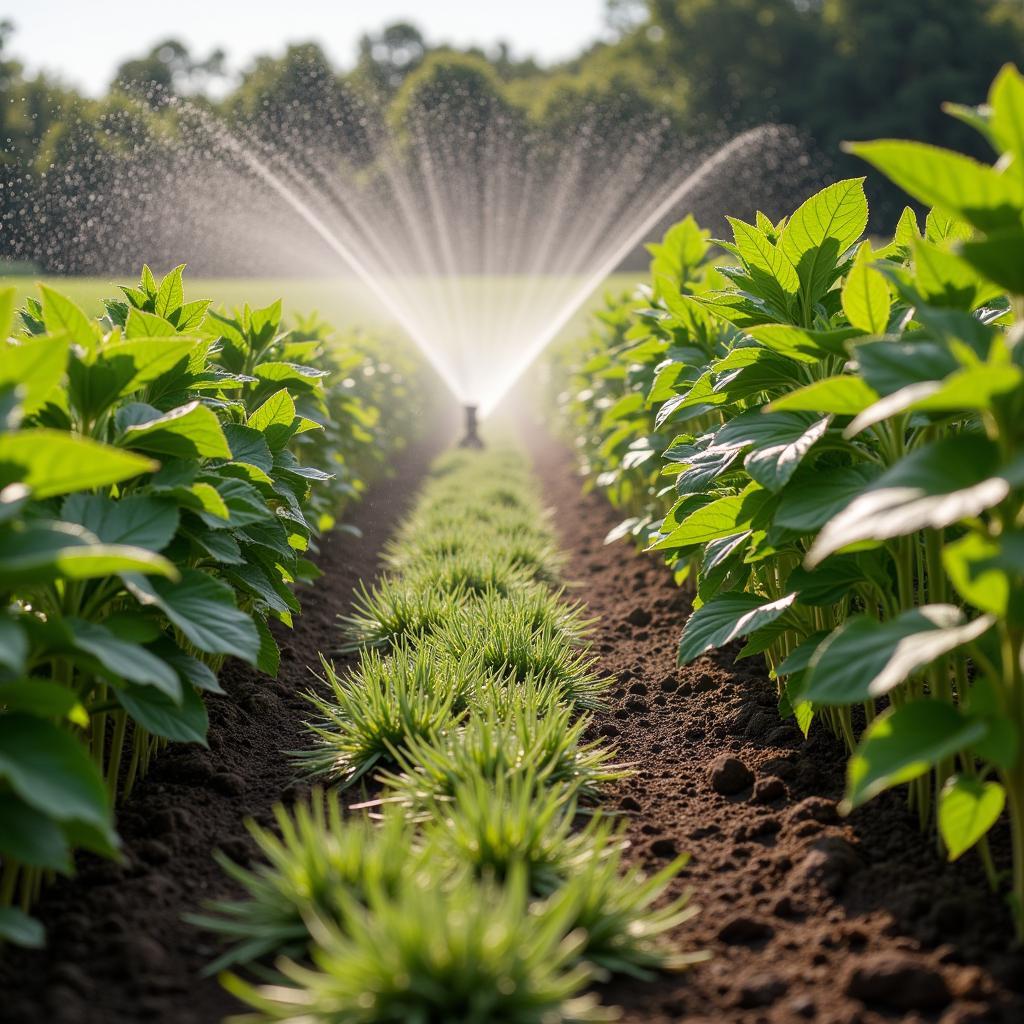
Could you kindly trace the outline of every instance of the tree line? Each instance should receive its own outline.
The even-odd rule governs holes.
[[[91,98],[44,74],[30,74],[12,54],[17,42],[16,25],[0,24],[0,258],[41,269],[72,272],[101,266],[96,240],[117,236],[110,198],[125,188],[125,167],[145,154],[172,153],[183,137],[179,98],[228,128],[291,150],[332,145],[355,167],[373,151],[365,135],[376,122],[402,133],[413,121],[421,127],[457,93],[459,119],[503,120],[560,139],[597,113],[610,144],[628,137],[647,119],[667,124],[678,139],[714,138],[769,120],[795,126],[811,150],[835,162],[835,174],[844,172],[840,141],[892,136],[915,138],[970,151],[977,144],[966,126],[941,111],[949,97],[981,99],[999,65],[1024,60],[1024,7],[1019,0],[607,0],[614,37],[557,66],[540,66],[500,45],[490,52],[430,44],[415,24],[397,23],[362,38],[351,67],[336,68],[316,42],[289,45],[282,55],[257,57],[234,82],[227,79],[223,51],[197,55],[173,38],[120,65],[103,97]],[[891,197],[878,185],[868,190],[880,215],[888,215]]]

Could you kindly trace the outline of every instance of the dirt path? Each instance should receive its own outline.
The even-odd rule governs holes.
[[[1009,954],[1008,916],[997,898],[988,894],[973,855],[950,867],[919,834],[900,796],[892,793],[842,822],[834,810],[843,788],[845,752],[818,728],[806,742],[795,727],[778,719],[775,690],[758,658],[733,663],[734,651],[707,657],[682,670],[675,665],[676,643],[689,605],[662,564],[621,544],[605,547],[602,539],[620,518],[598,494],[583,496],[569,451],[536,433],[528,438],[547,499],[554,508],[562,545],[571,555],[569,574],[592,613],[601,617],[596,640],[603,668],[619,676],[610,711],[595,723],[601,733],[615,738],[624,760],[638,762],[638,774],[609,793],[607,804],[630,813],[634,856],[654,869],[681,850],[693,854],[687,878],[704,910],[691,930],[679,937],[685,947],[712,949],[715,958],[687,975],[648,983],[616,982],[607,988],[608,1001],[624,1006],[629,1024],[815,1021],[824,1024],[940,1021],[944,1024],[997,1024],[1024,1021],[1024,957]]]
[[[301,724],[308,707],[299,695],[313,682],[308,667],[318,664],[318,651],[330,651],[338,642],[337,615],[348,609],[355,584],[378,575],[380,551],[415,494],[425,470],[443,444],[436,440],[417,444],[397,458],[393,477],[374,486],[346,518],[363,536],[339,532],[326,537],[318,562],[325,575],[302,595],[303,610],[294,631],[276,630],[282,653],[281,671],[275,681],[240,663],[229,663],[220,678],[228,697],[210,699],[209,750],[183,745],[167,749],[118,815],[125,854],[123,866],[84,857],[77,880],[61,880],[46,893],[36,912],[46,925],[50,943],[42,953],[5,950],[0,961],[0,1021],[23,1024],[212,1024],[239,1007],[213,979],[199,976],[216,951],[208,935],[182,922],[183,913],[197,910],[202,901],[236,894],[210,855],[217,847],[243,863],[253,850],[242,823],[247,816],[271,823],[270,810],[279,799],[295,795],[292,771],[281,752],[308,744]]]

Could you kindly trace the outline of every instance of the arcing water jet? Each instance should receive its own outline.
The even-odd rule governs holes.
[[[158,237],[161,250],[177,253],[280,249],[307,270],[326,266],[359,279],[377,306],[415,341],[459,403],[485,419],[541,352],[642,239],[708,185],[720,189],[738,175],[746,157],[757,157],[757,186],[765,179],[760,168],[770,150],[793,149],[793,135],[770,125],[745,132],[699,158],[683,152],[664,121],[650,118],[607,126],[596,110],[558,136],[528,127],[505,111],[470,107],[456,91],[408,117],[400,129],[381,122],[378,114],[359,121],[358,144],[338,145],[280,129],[273,144],[229,131],[222,122],[186,102],[175,102],[180,122],[190,133],[177,140],[169,163],[163,149],[140,160],[135,189],[153,205],[134,218],[149,235],[133,242],[123,229],[117,241],[134,255],[112,254],[117,262],[132,263]]]

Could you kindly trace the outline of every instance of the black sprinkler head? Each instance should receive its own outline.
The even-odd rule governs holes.
[[[459,448],[468,448],[481,449],[485,447],[483,442],[478,433],[477,407],[474,405],[464,405],[466,420],[466,432],[459,444]]]

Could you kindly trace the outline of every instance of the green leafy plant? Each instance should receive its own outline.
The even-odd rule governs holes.
[[[1021,656],[1024,633],[1015,596],[1022,582],[1017,540],[1022,502],[1020,416],[1024,392],[1019,323],[1024,295],[1024,193],[1021,189],[1024,78],[1010,66],[997,77],[985,107],[948,110],[980,131],[994,149],[991,165],[924,144],[890,139],[848,147],[931,209],[923,225],[908,207],[889,242],[877,247],[862,238],[869,216],[861,178],[835,182],[776,224],[760,213],[752,224],[730,218],[732,237],[715,243],[736,262],[679,280],[661,272],[672,239],[656,254],[649,304],[621,306],[612,318],[618,334],[573,375],[564,396],[570,429],[585,429],[580,442],[597,483],[621,501],[621,484],[649,465],[648,504],[619,533],[634,533],[693,582],[694,608],[679,641],[682,661],[744,638],[741,656],[764,655],[779,684],[780,709],[807,731],[819,719],[850,748],[846,812],[891,786],[908,784],[911,805],[951,860],[976,845],[994,886],[1001,885],[983,836],[1007,809],[1013,836],[1011,900],[1019,934],[1024,934],[1024,781]],[[588,370],[599,374],[601,393],[571,390]],[[709,251],[692,248],[706,266]]]
[[[304,555],[326,522],[313,493],[339,473],[352,444],[333,449],[321,438],[315,449],[333,465],[330,471],[316,467],[307,438],[338,426],[334,415],[357,399],[326,385],[332,359],[320,341],[299,341],[282,329],[280,304],[242,312],[234,322],[209,312],[207,300],[186,302],[180,266],[158,282],[147,266],[137,287],[123,288],[123,299],[106,301],[106,316],[93,321],[67,298],[47,287],[20,312],[21,332],[13,334],[13,290],[0,295],[0,729],[0,938],[38,943],[40,930],[24,916],[48,872],[71,872],[75,848],[116,855],[113,809],[168,741],[206,743],[207,719],[202,693],[221,693],[216,674],[225,657],[238,657],[274,675],[281,657],[267,622],[290,624],[299,607],[293,586],[315,579],[319,571]],[[339,493],[328,498],[339,512]]]

